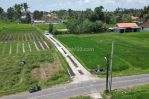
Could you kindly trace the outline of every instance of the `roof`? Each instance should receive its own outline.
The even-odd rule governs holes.
[[[147,20],[142,26],[142,27],[147,28],[149,28],[149,20]]]
[[[128,28],[137,27],[139,26],[135,23],[118,23],[117,26],[119,28]]]

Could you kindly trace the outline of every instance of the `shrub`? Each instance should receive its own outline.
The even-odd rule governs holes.
[[[55,35],[64,34],[68,34],[70,32],[66,31],[62,31],[54,30],[53,33]]]
[[[49,33],[52,33],[53,29],[53,24],[49,24]]]
[[[80,20],[74,19],[69,20],[66,24],[67,28],[68,28],[70,33],[78,34],[85,33],[90,33],[95,32],[93,33],[105,31],[107,27],[106,28],[106,24],[104,24],[100,21],[97,21],[93,22],[87,19],[82,22],[78,21]]]

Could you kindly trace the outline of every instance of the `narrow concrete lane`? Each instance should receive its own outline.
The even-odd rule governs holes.
[[[73,82],[71,83],[81,83],[79,82],[84,81],[93,80],[97,78],[92,75],[91,74],[91,73],[87,71],[84,67],[85,66],[82,66],[80,62],[67,50],[58,40],[54,38],[52,34],[48,34],[50,35],[45,35],[56,47],[58,50],[63,56],[69,65],[74,74],[75,74],[73,78]]]

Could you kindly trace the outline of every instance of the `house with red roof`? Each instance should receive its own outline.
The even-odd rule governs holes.
[[[115,31],[118,32],[122,33],[127,32],[140,32],[141,31],[141,27],[140,27],[135,23],[117,23],[116,26]]]

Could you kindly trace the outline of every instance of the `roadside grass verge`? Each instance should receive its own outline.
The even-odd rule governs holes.
[[[68,99],[94,99],[89,96],[78,96],[76,97],[72,97]]]
[[[146,86],[141,86],[132,88],[126,89],[113,90],[112,92],[108,94],[104,94],[103,97],[103,99],[148,99],[149,95],[149,91],[148,88],[149,90],[149,85],[144,85]]]
[[[57,35],[56,38],[60,40],[77,58],[88,70],[94,71],[97,67],[99,64],[101,69],[102,68],[105,69],[106,67],[106,62],[104,58],[108,54],[110,54],[111,50],[111,44],[113,40],[115,43],[114,50],[113,69],[113,75],[116,76],[132,75],[135,74],[149,73],[149,66],[148,68],[149,60],[148,62],[149,58],[149,34],[148,32],[142,31],[143,32],[135,33],[126,33],[122,34],[116,33],[109,33],[95,34],[91,34],[71,35]]]

